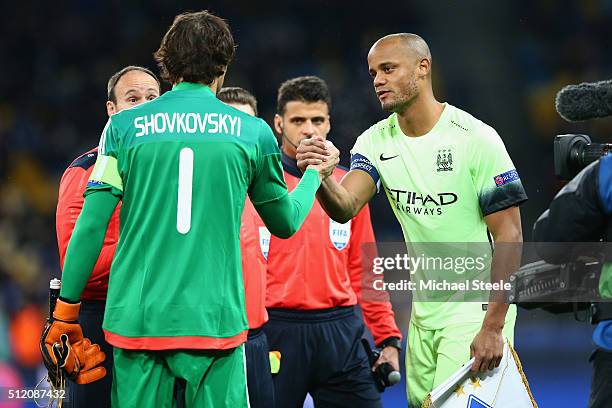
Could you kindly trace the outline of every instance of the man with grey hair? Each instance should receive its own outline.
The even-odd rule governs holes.
[[[520,252],[502,249],[501,243],[520,243],[522,239],[519,205],[527,199],[519,177],[500,137],[494,129],[451,104],[437,102],[432,89],[432,60],[428,45],[416,34],[399,33],[386,36],[375,42],[368,54],[368,66],[376,94],[384,111],[391,115],[369,128],[357,140],[351,152],[351,170],[339,183],[333,178],[326,179],[319,190],[318,199],[333,220],[342,223],[352,218],[377,192],[381,184],[403,231],[405,240],[409,247],[419,243],[496,243],[494,255],[488,245],[492,282],[507,278],[520,264]],[[492,292],[480,302],[413,302],[406,354],[407,390],[410,407],[419,407],[430,391],[444,381],[472,356],[476,359],[471,369],[473,374],[498,367],[502,356],[504,338],[513,339],[516,309],[505,304],[499,293]],[[323,139],[311,138],[301,142],[297,155],[299,167],[320,163],[327,153]]]

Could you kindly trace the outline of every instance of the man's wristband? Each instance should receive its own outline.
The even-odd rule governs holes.
[[[395,337],[389,337],[383,341],[377,346],[382,349],[383,349],[387,347],[393,347],[397,349],[400,353],[402,350],[401,341],[399,338]]]

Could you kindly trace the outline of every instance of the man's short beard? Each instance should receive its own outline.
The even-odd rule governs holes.
[[[386,104],[382,102],[382,109],[387,112],[400,113],[404,111],[417,99],[419,93],[409,95],[409,97],[398,100],[392,101]]]
[[[419,90],[415,80],[410,82],[406,88],[402,90],[397,99],[388,103],[382,103],[382,109],[387,112],[400,113],[409,107],[418,98],[419,94]]]

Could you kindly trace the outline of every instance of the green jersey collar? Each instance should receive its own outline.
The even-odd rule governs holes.
[[[187,90],[191,91],[198,90],[202,90],[208,93],[213,96],[214,96],[214,94],[212,90],[211,90],[209,86],[199,83],[184,82],[180,82],[180,83],[174,85],[172,89],[174,91],[180,91]]]

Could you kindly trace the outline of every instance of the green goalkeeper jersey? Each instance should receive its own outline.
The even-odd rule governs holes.
[[[362,170],[371,175],[378,187],[382,185],[393,211],[401,225],[405,240],[412,248],[417,243],[427,243],[429,252],[443,252],[444,246],[430,243],[485,243],[488,248],[489,238],[484,216],[523,202],[527,198],[519,177],[501,139],[495,130],[467,113],[446,103],[443,112],[432,130],[421,137],[408,137],[403,134],[398,123],[397,115],[393,114],[365,131],[357,140],[351,152],[351,170]],[[481,321],[483,317],[482,303],[466,303],[414,302],[412,312],[413,323],[427,329],[438,329],[450,323],[461,321]],[[509,313],[516,313],[513,308]]]
[[[111,270],[103,327],[110,342],[117,347],[154,349],[171,348],[233,348],[245,340],[247,327],[239,242],[240,222],[246,193],[256,206],[278,200],[287,194],[279,158],[280,154],[275,137],[267,124],[262,120],[243,113],[219,101],[207,85],[181,83],[157,99],[113,115],[105,127],[100,142],[100,154],[85,194],[101,189],[110,189],[122,199],[120,218],[120,236]]]

